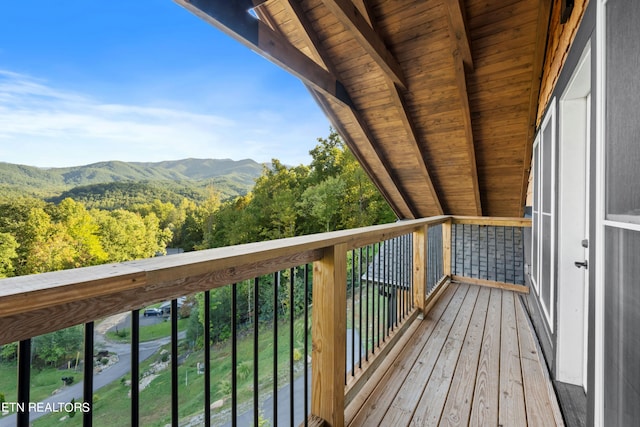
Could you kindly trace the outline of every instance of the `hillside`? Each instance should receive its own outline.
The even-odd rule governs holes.
[[[170,200],[185,197],[197,200],[205,196],[208,186],[213,186],[225,198],[247,193],[253,186],[256,178],[261,174],[263,165],[249,159],[237,161],[226,159],[190,159],[152,163],[111,161],[75,167],[55,168],[41,168],[0,162],[0,195],[10,196],[29,195],[57,201],[67,196],[82,201],[99,201],[108,192],[111,198],[116,194],[128,198],[134,192]],[[115,183],[122,184],[117,186],[109,185]]]

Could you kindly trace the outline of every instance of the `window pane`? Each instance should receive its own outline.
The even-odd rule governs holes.
[[[542,215],[542,250],[540,263],[542,267],[540,280],[541,288],[541,295],[542,301],[550,315],[551,313],[551,282],[550,278],[551,268],[551,217],[547,215]]]
[[[625,222],[640,223],[640,123],[638,111],[639,107],[640,80],[637,73],[640,68],[640,26],[640,2],[631,0],[623,1],[607,2],[606,67],[606,207],[607,219]]]
[[[640,264],[637,259],[640,252],[640,232],[607,227],[605,233],[606,250],[605,255],[605,342],[604,375],[605,417],[608,425],[637,425],[640,418],[640,369],[640,327],[640,309]]]
[[[542,206],[543,212],[551,213],[552,189],[552,144],[553,120],[549,120],[546,125],[543,131],[542,146],[542,170],[543,174],[542,181],[542,194],[543,204]]]

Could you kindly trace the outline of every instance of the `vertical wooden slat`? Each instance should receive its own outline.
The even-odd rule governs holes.
[[[451,253],[451,230],[452,220],[450,219],[446,222],[442,223],[442,231],[443,269],[443,274],[446,276],[451,276],[451,264],[452,260]]]
[[[413,234],[413,297],[415,305],[420,311],[424,311],[427,285],[427,265],[428,249],[427,245],[428,241],[428,225],[424,225],[417,229]]]
[[[344,387],[346,347],[346,244],[341,243],[325,249],[322,259],[314,263],[313,287],[312,340],[313,344],[312,355],[312,414],[326,420],[329,426],[340,427],[344,426]]]

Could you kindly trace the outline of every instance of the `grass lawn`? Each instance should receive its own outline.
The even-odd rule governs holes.
[[[43,400],[51,395],[57,389],[63,385],[61,377],[74,377],[74,383],[82,381],[83,377],[83,372],[81,366],[77,371],[71,370],[61,370],[54,368],[36,369],[32,369],[31,374],[31,378],[30,401],[35,402]],[[0,363],[0,393],[4,395],[6,402],[16,402],[17,396],[17,363]]]

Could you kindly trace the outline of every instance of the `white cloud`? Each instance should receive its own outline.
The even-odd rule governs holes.
[[[276,157],[289,164],[306,163],[308,150],[314,145],[316,137],[326,135],[328,127],[326,121],[318,121],[318,115],[292,125],[286,123],[291,120],[278,111],[267,109],[254,112],[242,111],[242,117],[223,117],[220,113],[194,112],[174,108],[106,103],[90,96],[54,87],[46,82],[30,76],[0,69],[0,161],[46,166],[64,166],[105,160],[154,161],[192,157],[207,157],[240,159],[249,157],[262,162]]]

